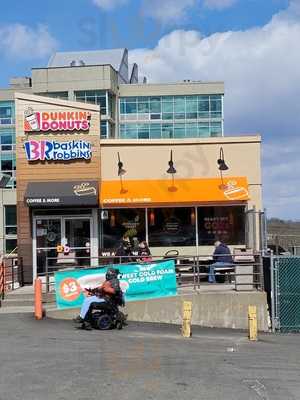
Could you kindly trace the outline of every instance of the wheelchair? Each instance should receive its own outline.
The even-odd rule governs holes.
[[[91,303],[90,322],[94,329],[103,330],[116,329],[120,330],[127,325],[126,321],[127,317],[123,312],[119,310],[119,307],[124,307],[125,304],[122,292],[115,296],[111,300],[101,303]]]

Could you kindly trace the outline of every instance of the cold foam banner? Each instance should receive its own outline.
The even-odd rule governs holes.
[[[38,132],[40,131],[45,132],[52,131],[50,132],[63,131],[88,131],[90,128],[91,113],[84,111],[68,111],[46,112],[35,112],[32,107],[28,107],[24,113],[24,132]]]
[[[28,161],[47,160],[59,160],[63,161],[77,159],[91,159],[92,156],[91,143],[81,140],[74,140],[66,142],[62,142],[43,140],[38,141],[34,140],[31,140],[24,143],[25,152]]]
[[[125,295],[125,301],[138,301],[173,296],[177,296],[177,287],[176,280],[175,265],[173,260],[152,263],[134,264],[126,264],[114,265],[114,267],[120,271],[119,279],[122,290]],[[85,289],[99,287],[105,280],[105,275],[108,267],[100,267],[99,268],[89,269],[60,271],[55,273],[56,302],[59,309],[80,307],[85,297]]]

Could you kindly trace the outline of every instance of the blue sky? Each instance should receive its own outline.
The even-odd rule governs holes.
[[[155,46],[160,38],[175,29],[198,30],[207,35],[217,32],[245,29],[255,26],[260,26],[269,21],[272,15],[287,6],[288,0],[238,0],[234,6],[220,10],[204,7],[200,0],[195,7],[188,8],[184,17],[177,20],[161,21],[144,12],[144,2],[139,0],[128,1],[113,9],[100,8],[91,0],[54,0],[48,1],[26,0],[26,9],[24,13],[24,3],[18,0],[11,0],[1,9],[0,20],[0,30],[9,25],[20,24],[36,30],[40,24],[46,26],[50,34],[57,42],[55,49],[64,51],[90,49],[124,47],[131,49]],[[32,54],[32,58],[21,54],[18,58],[6,56],[2,50],[1,63],[0,87],[8,86],[8,81],[11,76],[29,74],[31,66],[44,66],[49,58],[48,54],[41,56]]]
[[[300,0],[76,0],[26,1],[26,11],[24,11],[24,3],[18,0],[11,0],[1,7],[0,22],[0,48],[1,60],[0,87],[6,87],[11,76],[30,75],[30,67],[46,66],[49,56],[56,50],[83,50],[103,48],[128,47],[130,60],[139,63],[141,72],[147,75],[149,81],[176,81],[185,79],[204,80],[225,80],[225,134],[230,135],[253,133],[261,133],[263,140],[263,163],[264,199],[269,215],[300,220],[299,183],[300,160],[298,156],[300,121],[300,103],[298,99],[300,91]]]

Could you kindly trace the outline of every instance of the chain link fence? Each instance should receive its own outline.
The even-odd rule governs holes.
[[[271,284],[272,288],[271,292],[272,326],[273,331],[288,332],[300,332],[300,256],[271,256]]]

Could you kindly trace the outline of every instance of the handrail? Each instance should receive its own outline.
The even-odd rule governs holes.
[[[134,265],[143,263],[140,256],[118,256],[114,255],[97,257],[85,256],[77,257],[73,255],[68,259],[67,257],[63,263],[62,258],[54,257],[46,257],[45,271],[37,275],[45,278],[46,292],[50,292],[50,287],[53,286],[53,278],[55,272],[66,268],[85,269],[103,268],[109,266],[125,263]],[[152,261],[145,261],[145,263],[152,263],[160,261],[174,260],[178,285],[182,288],[189,287],[195,290],[200,289],[207,280],[210,275],[209,267],[212,262],[212,255],[207,255],[173,256],[167,257],[164,255],[151,256]],[[253,259],[233,261],[229,267],[224,270],[216,271],[215,275],[218,281],[223,281],[223,283],[231,284],[233,289],[239,290],[238,287],[249,289],[264,290],[263,277],[262,256],[262,252],[253,252]],[[73,260],[77,262],[69,262]]]
[[[16,286],[20,287],[24,286],[23,269],[23,265],[22,258],[17,256],[10,257],[11,253],[9,256],[1,257],[0,266],[0,297],[3,301],[6,293],[10,290],[15,290]],[[17,264],[15,264],[15,260],[17,260]]]

